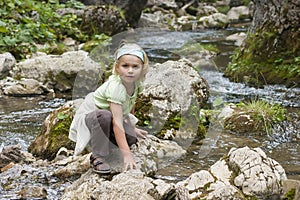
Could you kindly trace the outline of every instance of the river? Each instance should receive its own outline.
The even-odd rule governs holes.
[[[219,55],[211,61],[215,66],[222,70],[210,69],[201,70],[200,73],[209,83],[211,96],[209,102],[221,97],[224,103],[233,102],[238,102],[244,99],[255,98],[264,99],[270,102],[279,103],[287,107],[290,113],[299,113],[300,105],[299,98],[300,88],[288,88],[278,85],[267,86],[259,89],[247,86],[243,84],[230,82],[227,78],[223,77],[222,71],[230,60],[230,56],[236,46],[231,42],[225,40],[225,37],[231,34],[242,31],[246,31],[246,28],[236,28],[224,30],[209,30],[194,32],[178,32],[141,30],[137,32],[138,43],[146,49],[152,62],[161,62],[172,58],[172,50],[179,48],[189,40],[191,40],[205,44],[215,44],[221,51]],[[228,133],[222,130],[218,130],[208,129],[207,142],[211,137],[210,146],[210,150],[204,157],[200,147],[203,141],[195,141],[190,147],[186,156],[171,163],[170,165],[159,170],[156,176],[163,179],[171,181],[176,181],[184,179],[192,173],[202,169],[206,169],[227,153],[233,147],[249,146],[250,147],[260,147],[265,151],[267,155],[280,163],[284,168],[289,178],[300,179],[300,145],[297,141],[293,140],[293,135],[300,135],[299,124],[298,120],[294,126],[286,125],[286,129],[282,130],[278,128],[273,137],[250,135],[237,135]],[[13,97],[1,96],[0,101],[0,145],[5,146],[10,145],[21,144],[23,151],[27,148],[37,135],[46,116],[54,109],[62,105],[71,98],[71,96],[50,98],[45,96],[25,97]],[[116,37],[124,37],[121,34]]]

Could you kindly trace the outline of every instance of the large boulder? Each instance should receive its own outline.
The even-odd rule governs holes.
[[[76,81],[77,85],[76,84],[77,90],[90,91],[95,89],[100,78],[101,73],[103,73],[102,68],[99,64],[94,61],[89,57],[87,52],[83,51],[71,51],[65,53],[61,55],[43,55],[36,57],[30,58],[16,64],[10,73],[13,78],[19,79],[21,78],[34,79],[41,82],[49,88],[54,89],[55,92],[67,92],[72,90],[76,79],[81,79],[81,81]],[[85,77],[81,77],[82,74]]]
[[[197,116],[199,116],[199,109],[205,105],[209,95],[208,84],[205,79],[201,77],[197,71],[193,67],[190,61],[184,59],[177,61],[168,61],[164,63],[153,66],[147,75],[144,84],[144,90],[138,99],[136,106],[136,115],[140,120],[139,125],[143,126],[147,125],[153,133],[160,137],[166,138],[166,133],[173,131],[169,136],[175,135],[180,140],[179,138],[189,139],[194,138],[198,133],[198,136],[203,137],[205,133],[201,127],[199,130],[199,120]]]
[[[129,0],[125,1],[121,0],[78,0],[81,2],[85,4],[86,5],[105,5],[108,7],[109,5],[113,5],[122,10],[126,20],[129,24],[130,27],[136,27],[142,11],[144,8],[147,2],[147,0]],[[114,24],[113,22],[112,25]]]
[[[81,26],[80,25],[81,30],[82,30],[89,35],[92,36],[99,34],[104,33],[111,36],[115,34],[119,33],[127,29],[128,28],[128,24],[127,22],[122,15],[119,10],[114,7],[108,6],[87,6],[84,10],[84,12],[82,16],[83,20]]]
[[[69,128],[71,124],[74,114],[74,104],[71,102],[67,102],[66,104],[59,108],[55,110],[50,114],[45,119],[39,134],[33,142],[29,145],[28,151],[37,157],[40,157],[44,159],[53,160],[56,156],[61,147],[65,147],[69,149],[74,149],[75,143],[68,138],[69,132]]]
[[[250,148],[246,146],[241,148],[232,148],[229,152],[226,157],[222,158],[213,165],[211,166],[209,170],[202,170],[193,174],[185,180],[177,183],[178,186],[187,188],[190,194],[190,199],[196,199],[200,198],[209,199],[246,199],[246,197],[250,197],[260,199],[279,199],[283,194],[283,182],[288,179],[284,170],[280,164],[271,158],[267,157],[265,153],[259,148]]]

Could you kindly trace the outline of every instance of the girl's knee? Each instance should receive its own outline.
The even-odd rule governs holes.
[[[106,110],[101,110],[97,113],[97,117],[99,121],[99,122],[103,123],[101,122],[106,123],[111,123],[112,121],[112,113],[110,111]]]

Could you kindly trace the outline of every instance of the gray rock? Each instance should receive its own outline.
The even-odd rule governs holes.
[[[177,183],[176,186],[185,187],[189,192],[189,197],[192,199],[202,198],[207,199],[245,199],[245,196],[261,199],[279,199],[283,192],[283,183],[287,178],[284,169],[277,162],[270,158],[259,148],[254,148],[244,147],[242,148],[232,148],[226,157],[222,158],[209,168],[209,170],[202,170],[191,175],[185,180]]]
[[[0,88],[2,88],[4,94],[10,96],[26,96],[39,95],[51,93],[54,93],[54,91],[36,80],[23,78],[20,80],[13,80],[8,78],[3,81],[0,82]]]
[[[64,92],[72,90],[75,83],[78,92],[82,90],[85,91],[91,91],[95,89],[100,79],[101,73],[103,73],[101,66],[90,58],[87,52],[81,51],[71,51],[65,53],[61,55],[44,55],[36,57],[20,62],[15,66],[11,72],[11,76],[15,78],[22,78],[34,79],[46,85],[47,87],[52,88],[56,91]],[[78,78],[81,81],[77,81]]]
[[[4,78],[4,77],[8,76],[10,71],[16,63],[16,59],[14,57],[11,53],[7,52],[7,53],[0,54],[0,79]]]
[[[192,66],[191,62],[185,59],[182,59],[178,61],[168,61],[164,63],[153,66],[147,75],[144,84],[144,89],[139,100],[143,103],[137,103],[136,110],[139,119],[145,119],[150,118],[150,125],[153,129],[151,131],[159,133],[164,128],[164,124],[174,123],[174,115],[180,113],[182,120],[188,123],[180,127],[178,132],[175,133],[178,140],[184,142],[179,138],[189,139],[194,138],[198,127],[198,119],[193,118],[193,114],[192,112],[193,108],[201,108],[206,102],[209,96],[208,85],[207,83]],[[166,128],[170,130],[172,128]]]

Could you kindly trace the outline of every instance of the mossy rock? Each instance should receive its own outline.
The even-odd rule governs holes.
[[[206,132],[206,127],[199,119],[195,119],[195,116],[198,116],[197,113],[191,113],[183,116],[181,112],[175,111],[171,112],[171,111],[167,112],[169,113],[167,119],[164,120],[157,118],[150,117],[159,115],[159,108],[154,108],[150,100],[154,97],[149,96],[139,95],[136,102],[135,109],[135,115],[139,120],[137,125],[143,127],[156,136],[161,139],[165,138],[165,135],[168,130],[174,130],[172,131],[175,135],[177,131],[181,129],[187,130],[192,129],[191,132],[196,131],[195,135],[200,139],[204,139]],[[195,125],[195,121],[200,121],[196,124],[196,128]],[[155,119],[155,122],[151,121],[151,119]],[[193,111],[196,112],[198,111]]]
[[[232,62],[228,66],[225,72],[225,76],[229,77],[231,81],[239,82],[243,82],[251,86],[261,87],[267,84],[283,84],[289,87],[300,87],[300,53],[299,49],[300,43],[300,33],[288,30],[279,35],[276,30],[272,32],[265,31],[249,34],[242,49],[236,50],[232,58]]]
[[[74,114],[74,108],[72,102],[67,102],[66,104],[59,108],[55,110],[46,118],[44,122],[41,130],[39,134],[29,147],[28,151],[34,155],[43,159],[53,160],[56,156],[57,153],[62,146],[68,149],[74,149],[75,143],[68,138],[69,132],[69,128],[71,124]]]

